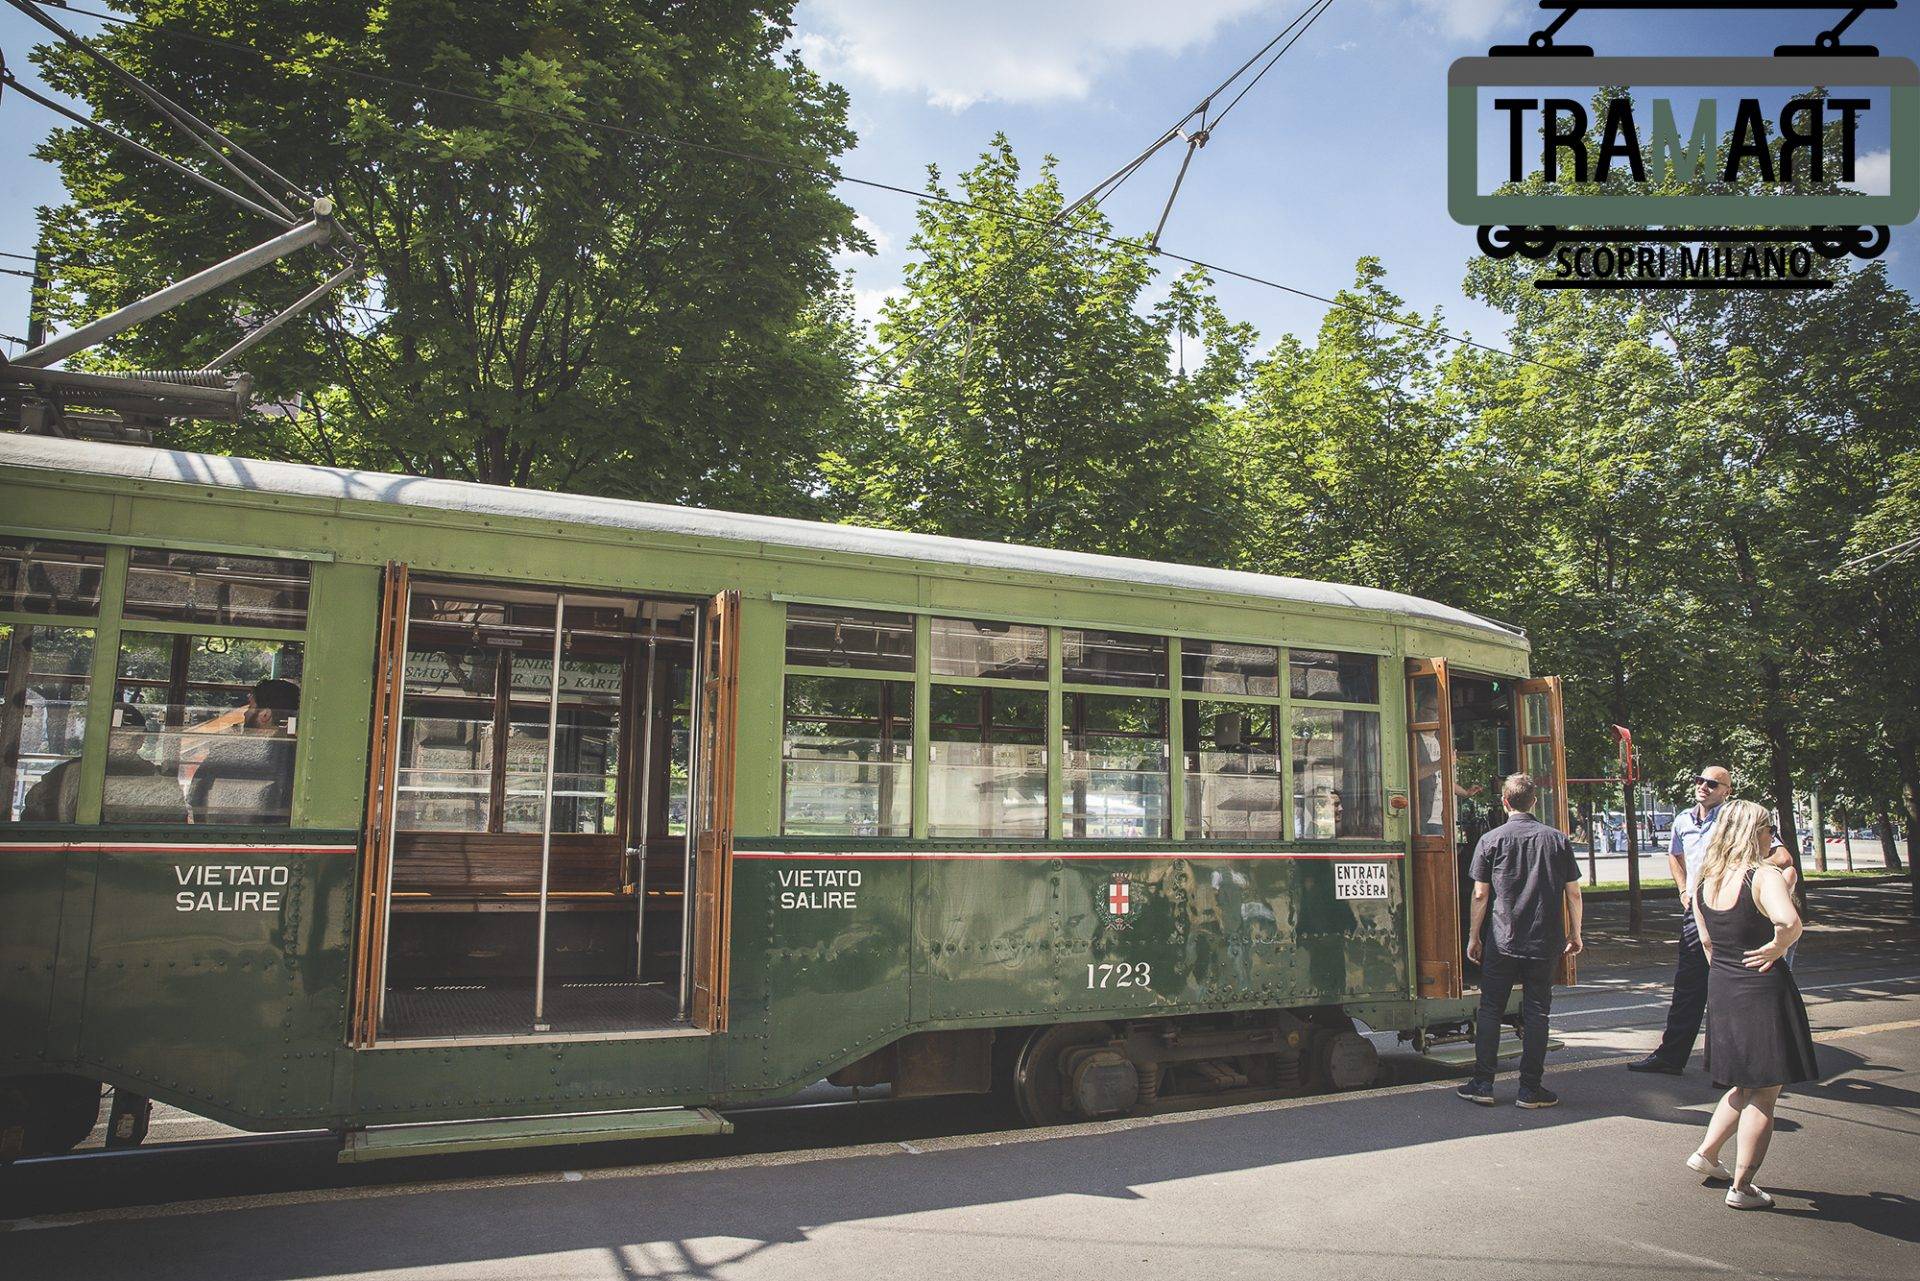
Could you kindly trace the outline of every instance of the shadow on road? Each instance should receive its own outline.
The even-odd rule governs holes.
[[[1807,1207],[1779,1206],[1771,1213],[1785,1218],[1844,1223],[1902,1242],[1920,1243],[1920,1201],[1908,1195],[1886,1192],[1851,1194],[1773,1186],[1769,1190],[1777,1199],[1802,1200],[1809,1202]]]
[[[1648,1177],[1671,1174],[1706,1120],[1713,1092],[1701,1078],[1645,1078],[1607,1068],[1567,1074],[1554,1082],[1566,1101],[1551,1112],[1512,1108],[1512,1081],[1500,1084],[1503,1107],[1475,1108],[1453,1098],[1451,1084],[1373,1097],[1334,1098],[1308,1106],[1194,1118],[1115,1131],[908,1154],[692,1171],[652,1177],[610,1171],[577,1181],[450,1189],[416,1188],[350,1202],[276,1205],[132,1222],[107,1222],[0,1237],[0,1269],[10,1276],[199,1277],[207,1275],[206,1242],[218,1238],[220,1277],[274,1281],[313,1276],[442,1269],[595,1250],[679,1275],[711,1275],[717,1249],[735,1263],[782,1243],[805,1241],[826,1226],[953,1209],[979,1210],[1066,1196],[1139,1200],[1142,1187],[1364,1153],[1404,1151],[1490,1136],[1519,1135],[1512,1151],[1539,1153],[1541,1132],[1624,1118],[1673,1126],[1671,1139],[1646,1147]],[[1906,1195],[1879,1189],[1863,1194],[1783,1191],[1810,1204],[1781,1212],[1839,1221],[1913,1241],[1915,1204]],[[1879,1070],[1843,1048],[1819,1048],[1826,1082],[1805,1095],[1871,1109],[1911,1107],[1913,1092],[1855,1075]],[[1567,1176],[1558,1161],[1537,1157],[1542,1185]],[[449,1168],[420,1161],[410,1172],[417,1179],[444,1177]],[[1444,1203],[1453,1193],[1437,1185],[1429,1190]],[[696,1241],[708,1262],[694,1263]],[[1809,1116],[1810,1129],[1830,1122]]]

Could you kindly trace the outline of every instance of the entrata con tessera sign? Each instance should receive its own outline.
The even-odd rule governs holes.
[[[1820,261],[1884,253],[1891,229],[1920,217],[1920,70],[1907,58],[1865,56],[1858,49],[1831,56],[1717,57],[1598,57],[1535,44],[1453,63],[1448,88],[1449,212],[1456,221],[1478,227],[1481,250],[1496,259],[1518,255],[1544,263],[1535,285],[1542,288],[1820,288]]]

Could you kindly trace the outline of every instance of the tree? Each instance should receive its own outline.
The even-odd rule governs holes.
[[[198,111],[295,180],[336,200],[340,220],[365,245],[369,275],[349,303],[287,329],[247,355],[263,399],[299,403],[292,418],[262,416],[239,429],[177,428],[172,442],[517,485],[584,488],[635,497],[803,505],[821,435],[845,407],[845,303],[834,300],[833,252],[866,243],[832,190],[831,161],[851,143],[844,95],[787,54],[791,0],[663,6],[578,0],[443,2],[152,0],[97,42],[124,65]],[[78,129],[55,131],[38,153],[60,167],[71,201],[41,212],[45,239],[64,270],[56,317],[74,323],[264,238],[265,223]],[[331,268],[307,255],[134,329],[108,351],[110,360],[150,367],[192,367],[225,348],[241,325],[296,298]],[[85,101],[96,118],[170,155],[186,144],[89,58],[56,46],[35,52],[50,84]]]
[[[1888,462],[1914,446],[1920,384],[1911,299],[1889,287],[1880,266],[1823,265],[1824,290],[1751,292],[1671,291],[1632,298],[1533,290],[1531,263],[1476,261],[1468,288],[1514,318],[1510,338],[1522,351],[1583,364],[1618,337],[1608,315],[1626,314],[1635,344],[1650,344],[1629,387],[1611,375],[1605,383],[1644,404],[1671,448],[1657,450],[1645,497],[1670,510],[1672,520],[1640,520],[1674,553],[1667,617],[1690,632],[1678,665],[1642,666],[1648,672],[1694,671],[1683,710],[1641,737],[1656,750],[1732,756],[1735,767],[1764,778],[1788,845],[1795,846],[1794,786],[1807,750],[1837,751],[1835,739],[1873,742],[1885,720],[1868,705],[1834,696],[1834,678],[1840,671],[1911,667],[1872,597],[1839,594],[1832,579],[1857,521],[1882,490]],[[1595,100],[1594,120],[1621,91],[1607,89]],[[1761,182],[1750,159],[1736,186]],[[1514,189],[1538,191],[1544,184],[1536,173]],[[1573,331],[1557,321],[1571,315],[1583,318]],[[1691,186],[1668,177],[1669,191]]]
[[[1494,462],[1456,449],[1472,418],[1458,397],[1440,394],[1448,341],[1436,333],[1444,318],[1411,312],[1385,285],[1383,265],[1365,257],[1357,263],[1355,284],[1338,295],[1311,347],[1288,337],[1256,365],[1235,436],[1251,462],[1247,471],[1251,536],[1243,551],[1243,567],[1412,592],[1467,606],[1484,587],[1485,549],[1476,545],[1475,472]]]
[[[887,303],[877,330],[879,348],[866,366],[877,385],[870,402],[872,433],[827,460],[832,493],[850,517],[896,528],[1216,565],[1230,555],[1233,516],[1218,430],[1226,401],[1237,389],[1253,333],[1226,320],[1197,271],[1179,277],[1159,304],[1145,305],[1156,278],[1149,251],[1140,242],[1114,239],[1108,222],[1091,206],[1063,219],[1064,202],[1050,158],[1030,185],[1022,186],[1020,163],[1003,137],[959,181],[958,200],[923,203],[903,296]],[[1194,369],[1169,367],[1183,336],[1195,338]],[[948,195],[934,170],[929,191]]]

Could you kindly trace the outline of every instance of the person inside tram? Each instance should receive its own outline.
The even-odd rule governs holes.
[[[272,677],[258,682],[249,693],[239,733],[219,736],[211,741],[188,786],[187,799],[194,824],[285,825],[290,818],[295,742],[289,728],[299,706],[300,688],[291,681]]]
[[[108,823],[158,825],[183,824],[188,820],[185,799],[172,769],[153,764],[146,753],[152,741],[153,724],[136,705],[122,702],[115,709],[115,723],[108,740],[108,757],[101,818]],[[82,758],[73,757],[56,764],[29,791],[23,804],[23,822],[76,822]]]

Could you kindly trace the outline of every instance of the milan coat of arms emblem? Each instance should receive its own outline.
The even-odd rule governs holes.
[[[1131,881],[1128,874],[1116,873],[1109,880],[1097,906],[1106,922],[1116,928],[1124,929],[1129,923],[1133,910],[1133,901]]]

